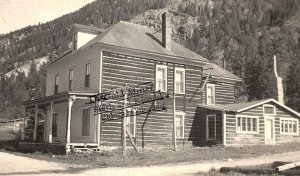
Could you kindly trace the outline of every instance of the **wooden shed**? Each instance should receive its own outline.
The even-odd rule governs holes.
[[[197,112],[200,116],[196,117],[201,120],[201,129],[205,129],[202,133],[202,143],[197,144],[200,145],[222,144],[226,146],[253,145],[275,145],[293,142],[300,142],[299,129],[299,122],[300,114],[286,106],[273,99],[268,99],[264,100],[261,100],[249,102],[217,105],[211,106],[200,104],[198,106]]]

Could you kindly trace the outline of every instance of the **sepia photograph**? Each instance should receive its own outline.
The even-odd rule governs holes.
[[[300,0],[96,0],[0,0],[0,176],[62,175],[105,176],[261,176],[300,175]]]

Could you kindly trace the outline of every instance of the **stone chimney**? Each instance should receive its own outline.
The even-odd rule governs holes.
[[[277,88],[276,86],[277,90],[277,99],[279,103],[284,104],[284,101],[283,96],[284,98],[283,89],[282,78],[278,76],[277,69],[277,64],[276,55],[274,55],[274,73],[276,78],[277,84],[276,83]]]
[[[166,12],[162,14],[162,44],[165,49],[170,50],[171,50],[171,34],[172,30],[171,27],[171,23],[170,18],[171,18],[169,13]]]

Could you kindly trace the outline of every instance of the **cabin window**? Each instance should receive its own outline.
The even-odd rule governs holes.
[[[89,87],[90,85],[90,63],[89,63],[87,64],[86,65],[85,80],[85,87]]]
[[[83,109],[82,122],[82,136],[89,136],[90,128],[90,110],[88,107],[87,109]]]
[[[167,90],[167,66],[163,65],[157,65],[156,68],[156,90],[158,91],[160,90],[162,92],[166,92]]]
[[[275,114],[276,111],[275,106],[271,105],[264,105],[263,108],[263,113],[267,115],[275,115],[276,113]]]
[[[57,137],[57,120],[58,114],[56,113],[54,113],[52,117],[52,135],[53,137]]]
[[[206,103],[209,105],[214,105],[215,103],[215,88],[214,84],[207,84],[206,89]]]
[[[176,112],[175,115],[175,119],[176,133],[176,137],[180,139],[183,139],[184,137],[184,112]]]
[[[57,94],[58,92],[59,79],[59,75],[56,75],[55,77],[55,81],[54,94]]]
[[[71,70],[69,70],[69,90],[71,91],[73,88],[73,69]]]
[[[130,137],[135,137],[136,120],[136,111],[132,109],[128,109],[127,111],[126,109],[126,128],[127,132],[132,136]]]
[[[237,123],[236,121],[237,127],[237,132],[253,133],[257,133],[258,131],[258,118],[256,117],[244,117],[238,116],[237,119]]]
[[[176,84],[175,89],[175,93],[180,94],[184,94],[185,92],[185,70],[182,68],[175,68],[175,86]]]
[[[294,134],[298,135],[298,121],[297,119],[281,118],[280,121],[280,128],[281,128],[280,130],[281,134]]]
[[[76,31],[73,36],[73,49],[76,50],[77,48],[77,39],[78,41],[77,36],[78,35]]]
[[[209,140],[215,140],[216,138],[216,115],[207,115],[206,118],[206,139]]]

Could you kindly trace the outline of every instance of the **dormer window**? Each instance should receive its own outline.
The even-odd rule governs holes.
[[[55,77],[55,81],[54,94],[57,94],[58,92],[59,79],[59,75],[56,75]]]
[[[85,80],[85,87],[89,87],[90,83],[90,63],[89,63],[87,64],[86,65]]]
[[[77,45],[78,41],[77,43],[78,39],[78,34],[76,31],[73,35],[73,50],[76,50],[77,49]]]
[[[215,103],[215,88],[214,84],[207,84],[206,89],[206,104],[209,105],[214,105]]]

